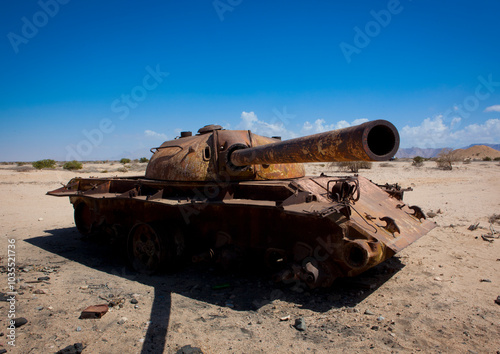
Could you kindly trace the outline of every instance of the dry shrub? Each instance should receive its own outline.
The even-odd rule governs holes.
[[[454,150],[447,148],[446,148],[441,150],[441,151],[437,156],[436,162],[438,167],[439,168],[445,170],[452,170],[453,166],[452,165],[458,161],[459,161],[459,159]]]
[[[366,161],[344,161],[342,162],[334,162],[333,165],[338,167],[339,172],[340,171],[344,171],[356,173],[361,169],[371,169],[372,167],[372,162]]]
[[[382,163],[378,166],[383,167],[394,167],[394,165],[389,163]]]

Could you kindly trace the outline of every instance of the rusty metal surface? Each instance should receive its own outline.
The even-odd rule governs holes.
[[[303,162],[355,161],[384,161],[395,155],[399,146],[399,135],[395,127],[387,121],[379,120],[355,126],[275,143],[269,146],[262,146],[236,151],[231,158],[231,162],[238,166],[244,166],[254,164],[290,163]]]
[[[257,180],[296,178],[304,176],[303,162],[319,162],[365,160],[381,161],[389,159],[395,154],[399,146],[399,135],[394,126],[386,121],[378,120],[356,126],[285,141],[260,136],[244,130],[221,130],[219,126],[210,125],[200,129],[201,134],[194,136],[184,136],[174,140],[168,141],[157,147],[147,167],[146,178],[172,181]]]
[[[208,125],[201,135],[188,136],[166,142],[156,149],[148,165],[145,177],[149,179],[168,181],[218,181],[241,180],[261,180],[304,177],[304,169],[302,164],[295,163],[289,164],[276,164],[260,166],[250,166],[243,168],[236,168],[229,162],[229,155],[236,149],[240,149],[277,142],[276,139],[263,137],[253,134],[249,131],[210,130]]]
[[[55,190],[51,195],[70,196],[75,208],[75,220],[80,231],[112,230],[112,234],[122,229],[123,235],[134,234],[130,231],[137,224],[143,225],[163,220],[186,227],[183,233],[193,235],[199,253],[194,252],[195,259],[209,259],[224,263],[238,256],[224,249],[229,244],[244,251],[257,251],[266,263],[275,264],[271,255],[280,254],[287,264],[275,277],[283,281],[303,281],[311,287],[328,286],[338,277],[356,275],[383,261],[424,235],[434,227],[433,223],[413,216],[413,210],[365,178],[326,177],[307,177],[291,180],[229,182],[226,189],[231,190],[231,199],[222,189],[210,199],[199,195],[195,191],[207,184],[196,182],[162,182],[139,178],[131,179],[99,179],[83,179],[73,180],[72,185],[78,185],[81,190],[72,188]],[[302,267],[301,258],[311,257],[318,248],[329,257]],[[228,236],[229,241],[218,243],[209,236],[221,232]],[[138,242],[135,254],[145,254],[144,248]],[[97,186],[101,193],[95,193],[91,186]],[[144,262],[156,262],[157,257]],[[356,186],[356,191],[348,186]]]
[[[435,223],[414,216],[414,212],[411,205],[401,204],[400,199],[392,197],[390,193],[383,190],[365,178],[358,176],[360,197],[357,201],[350,203],[349,207],[353,211],[350,216],[350,222],[358,224],[361,229],[396,252],[400,251],[427,233],[436,226]],[[329,200],[327,186],[328,182],[336,179],[329,177],[318,177],[301,179],[297,183],[304,189],[317,193],[318,200],[328,202]],[[395,220],[391,230],[387,229],[388,221],[384,218],[389,218]],[[398,230],[394,232],[390,231]]]
[[[247,131],[227,131],[213,125],[201,128],[198,135],[183,134],[181,138],[166,142],[157,148],[149,163],[145,176],[117,178],[73,178],[67,185],[47,193],[53,196],[68,196],[75,209],[75,224],[82,234],[100,233],[125,242],[131,263],[140,272],[156,272],[166,264],[174,266],[183,255],[195,262],[214,262],[230,269],[237,263],[246,263],[254,267],[256,261],[267,265],[274,274],[273,279],[287,283],[299,282],[313,288],[330,286],[336,278],[359,274],[387,259],[424,235],[434,227],[420,208],[402,202],[404,189],[397,185],[378,186],[363,177],[305,177],[302,164],[288,162],[358,159],[384,159],[392,156],[399,143],[397,132],[387,121],[374,121],[359,126],[279,143],[277,139],[262,137]]]

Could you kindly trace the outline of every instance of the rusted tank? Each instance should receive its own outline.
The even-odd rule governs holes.
[[[398,185],[377,185],[362,177],[305,176],[303,162],[382,161],[393,157],[399,146],[399,136],[395,127],[387,121],[378,120],[351,127],[285,141],[256,135],[249,131],[223,129],[217,125],[204,126],[196,135],[184,131],[180,137],[152,149],[152,154],[144,177],[74,178],[64,187],[48,192],[51,196],[68,196],[74,208],[75,225],[82,234],[97,233],[126,241],[128,259],[136,270],[147,273],[173,269],[183,262],[215,262],[230,268],[235,264],[266,265],[276,281],[306,283],[310,288],[330,286],[336,278],[357,275],[389,258],[425,234],[434,227],[419,207],[402,203],[403,191]]]

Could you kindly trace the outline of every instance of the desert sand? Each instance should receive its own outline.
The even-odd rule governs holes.
[[[405,201],[431,212],[438,227],[392,258],[359,277],[335,282],[333,288],[299,293],[273,284],[265,274],[235,274],[219,273],[208,267],[189,267],[174,275],[145,276],[136,274],[126,267],[120,248],[101,241],[84,239],[77,231],[73,221],[73,209],[67,198],[48,197],[44,192],[57,188],[74,176],[141,175],[145,164],[126,173],[114,171],[120,165],[86,164],[83,171],[20,169],[14,165],[0,165],[0,192],[2,292],[8,293],[7,258],[9,240],[15,244],[16,279],[15,316],[27,318],[28,322],[15,330],[15,347],[9,345],[8,315],[10,302],[0,301],[0,348],[10,353],[53,353],[75,343],[83,343],[85,353],[174,353],[188,345],[199,348],[205,353],[288,353],[389,353],[500,353],[500,306],[494,302],[500,294],[500,239],[483,240],[482,236],[500,229],[498,221],[490,226],[489,219],[494,214],[500,214],[500,165],[496,162],[477,162],[456,165],[452,171],[437,170],[434,162],[428,161],[418,169],[409,162],[399,161],[387,163],[374,163],[371,170],[361,170],[359,174],[379,183],[396,183],[414,190],[405,194]],[[88,306],[110,302],[116,304],[101,319],[79,319],[82,310]],[[309,174],[345,175],[329,165],[313,164],[307,166]],[[304,318],[307,329],[300,332],[292,326],[297,318]],[[467,227],[478,223],[478,228],[471,231]]]

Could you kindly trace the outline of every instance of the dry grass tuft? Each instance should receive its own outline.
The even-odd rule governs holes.
[[[332,163],[332,167],[334,166],[338,167],[338,171],[343,171],[356,173],[361,169],[371,169],[372,167],[372,162],[366,161],[345,161],[341,162],[334,162]]]

